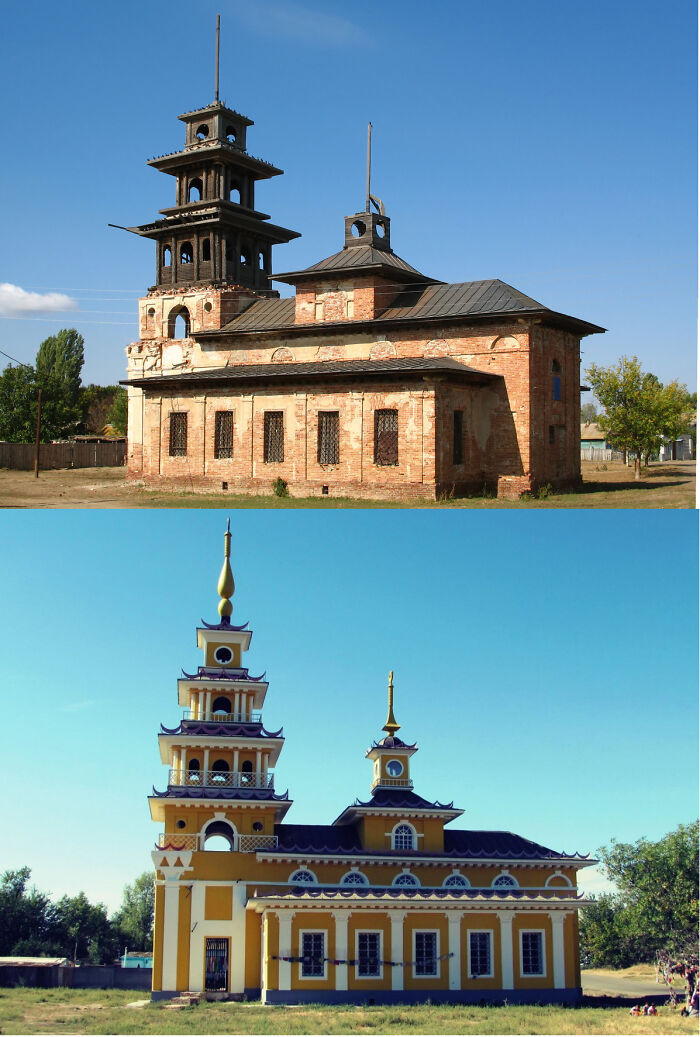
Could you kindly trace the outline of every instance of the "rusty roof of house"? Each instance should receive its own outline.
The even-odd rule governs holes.
[[[305,280],[316,280],[319,274],[366,273],[377,273],[383,276],[395,277],[402,281],[429,283],[434,283],[434,279],[428,278],[423,274],[389,249],[378,249],[369,245],[344,247],[338,252],[302,270],[272,275],[271,280],[281,281],[292,284]]]
[[[582,423],[580,427],[580,438],[583,440],[598,440],[605,441],[606,437],[597,423]]]
[[[165,387],[182,388],[194,384],[213,384],[247,386],[257,383],[308,381],[337,381],[358,380],[386,381],[442,377],[453,382],[485,384],[503,376],[471,368],[451,358],[389,358],[378,360],[337,361],[243,365],[206,369],[190,372],[125,380],[120,383],[158,392]]]

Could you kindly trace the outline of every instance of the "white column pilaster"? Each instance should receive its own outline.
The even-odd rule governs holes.
[[[209,773],[210,757],[210,750],[208,747],[204,749],[203,760],[203,770],[205,773],[205,775]],[[207,780],[206,776],[202,780],[206,782]]]
[[[565,970],[564,927],[565,916],[564,912],[550,912],[552,931],[553,973],[553,984],[555,989],[562,989],[566,987]]]
[[[187,764],[187,749],[183,747],[180,751],[180,784],[186,784]]]
[[[209,717],[211,713],[211,691],[206,691],[204,698],[204,707],[206,716]]]
[[[269,934],[270,915],[274,913],[264,910],[262,918],[262,929],[261,952],[260,970],[261,980],[261,1002],[266,1004],[266,998],[268,986],[268,976],[270,945]]]
[[[391,924],[391,956],[390,960],[403,962],[404,956],[404,946],[403,941],[404,921],[405,911],[393,910],[388,912]],[[392,990],[404,990],[404,965],[394,965],[392,968]]]
[[[281,910],[279,914],[279,934],[278,955],[291,955],[292,951],[291,935],[293,912],[285,910]],[[291,962],[281,960],[281,956],[278,963],[279,965],[279,972],[278,989],[281,991],[287,991],[291,989]]]
[[[204,940],[205,936],[204,925],[205,884],[201,882],[193,882],[191,893],[190,952],[188,989],[194,991],[204,991]]]
[[[461,914],[452,911],[447,914],[448,928],[448,951],[453,955],[448,959],[449,967],[449,990],[461,990]]]
[[[256,779],[256,787],[260,787],[261,783],[261,772],[262,774],[261,765],[262,753],[261,749],[257,749],[256,752],[255,773]]]
[[[179,883],[166,880],[165,884],[164,907],[163,942],[162,989],[166,991],[173,991],[177,989],[177,964],[179,909]]]
[[[233,884],[232,899],[232,917],[230,975],[230,992],[243,994],[245,984],[245,951],[246,945],[245,932],[246,926],[245,885],[242,881]]]
[[[501,947],[501,963],[502,985],[502,989],[513,989],[514,983],[513,950],[513,914],[509,912],[499,912],[498,914],[500,925]]]
[[[335,959],[348,959],[348,911],[333,911],[333,915],[335,927]],[[335,965],[335,989],[339,991],[346,991],[348,987],[348,964]]]
[[[234,695],[233,711],[236,719],[241,719],[241,696],[240,692],[236,692]]]
[[[234,780],[234,787],[238,787],[237,782],[238,784],[239,760],[239,751],[236,747],[233,752],[233,771],[236,776],[233,780]]]

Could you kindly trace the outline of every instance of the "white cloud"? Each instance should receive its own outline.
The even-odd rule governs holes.
[[[595,866],[579,870],[577,877],[579,892],[588,895],[598,895],[602,893],[613,893],[618,892],[615,884],[606,878],[603,869],[599,866]]]
[[[10,283],[0,283],[0,317],[5,317],[29,314],[61,312],[78,309],[78,301],[62,293],[52,292],[43,294],[26,290]]]
[[[325,13],[284,0],[239,0],[235,10],[253,29],[267,34],[271,33],[299,40],[307,44],[343,45],[367,40],[367,35],[363,29],[342,16]]]

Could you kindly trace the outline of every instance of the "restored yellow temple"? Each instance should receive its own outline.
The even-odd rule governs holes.
[[[400,740],[393,707],[393,674],[389,680],[389,709],[383,737],[365,752],[373,767],[369,799],[349,805],[332,824],[298,825],[283,822],[291,803],[286,793],[276,794],[273,770],[283,746],[282,731],[267,731],[260,718],[269,684],[242,665],[253,632],[231,622],[234,581],[230,566],[231,533],[226,531],[224,564],[219,581],[219,622],[196,629],[203,665],[178,680],[178,701],[185,710],[180,724],[159,734],[161,760],[170,767],[167,789],[150,797],[151,817],[164,827],[152,856],[156,874],[153,998],[169,998],[183,992],[206,992],[207,996],[261,998],[266,1003],[335,1002],[406,1002],[575,1001],[581,995],[578,953],[578,910],[585,903],[576,890],[577,870],[595,862],[590,857],[560,853],[509,832],[446,828],[464,812],[447,803],[431,802],[414,793],[409,766],[418,746]]]

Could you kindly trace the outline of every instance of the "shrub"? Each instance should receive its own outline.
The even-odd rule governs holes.
[[[289,496],[288,483],[280,477],[278,477],[273,484],[273,493],[280,498]]]

